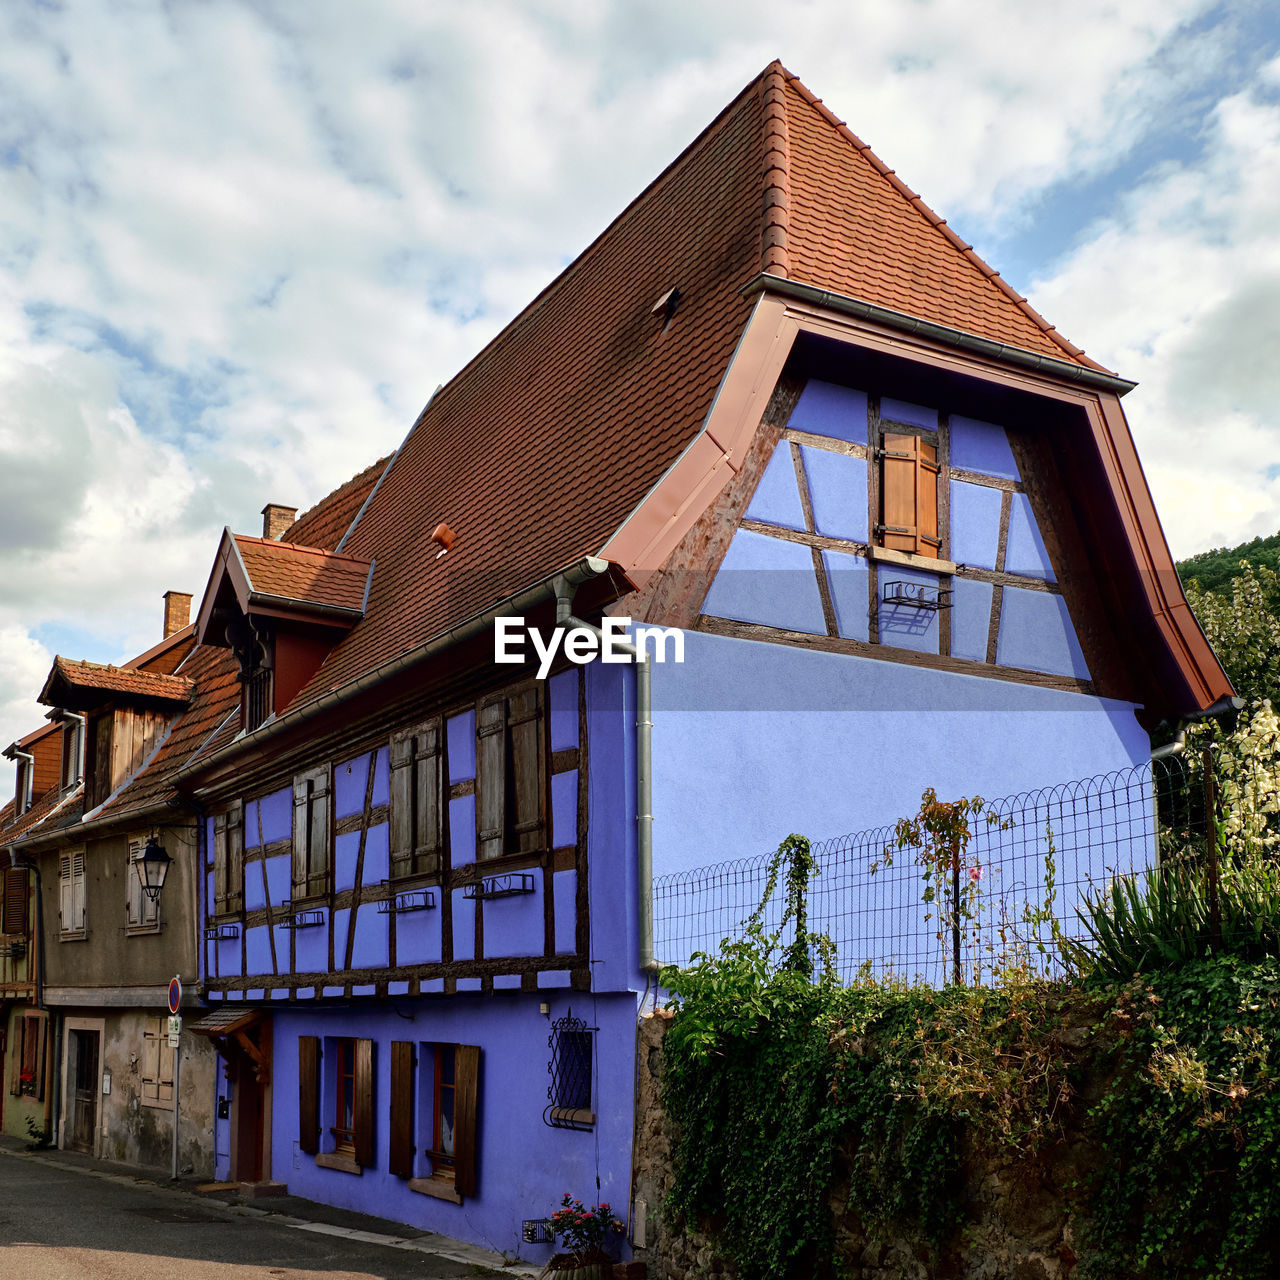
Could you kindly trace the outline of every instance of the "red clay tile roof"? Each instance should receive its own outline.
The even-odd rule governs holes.
[[[30,833],[37,827],[58,816],[64,816],[62,808],[74,798],[79,799],[82,788],[80,783],[68,788],[53,788],[35,801],[27,811],[15,818],[12,812],[13,806],[9,805],[4,808],[9,817],[0,829],[0,845],[7,845]]]
[[[188,624],[135,658],[124,664],[127,668],[168,674],[172,674],[191,652],[195,645],[195,624]]]
[[[0,808],[0,833],[3,833],[4,829],[12,820],[16,806],[16,799],[11,799]]]
[[[62,695],[69,691],[78,692],[102,693],[105,698],[120,695],[184,704],[189,701],[191,694],[191,681],[183,677],[83,661],[73,661],[58,655],[55,659],[52,669],[38,700],[46,705],[66,706],[65,696],[54,696],[55,688]]]
[[[285,599],[362,611],[370,570],[370,562],[310,547],[234,534],[236,545],[248,576],[251,592]]]
[[[301,515],[281,536],[279,541],[310,546],[331,551],[335,549],[394,455],[387,455],[369,466],[328,495],[320,502]]]
[[[764,74],[768,140],[763,270],[998,342],[1096,369],[1102,368],[1059,334],[861,141],[795,77],[775,62]]]

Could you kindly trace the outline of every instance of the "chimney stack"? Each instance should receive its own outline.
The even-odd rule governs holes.
[[[262,538],[270,540],[278,540],[287,529],[294,523],[298,509],[277,504],[268,503],[262,510],[263,520],[263,529]]]
[[[164,629],[163,638],[167,638],[186,627],[190,621],[191,594],[171,590],[164,593]]]

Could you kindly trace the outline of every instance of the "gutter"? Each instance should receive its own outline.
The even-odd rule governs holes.
[[[741,290],[744,297],[767,292],[934,340],[944,345],[1123,397],[1136,386],[1135,382],[1069,362],[987,339],[848,296],[767,273],[760,273]]]
[[[561,583],[576,587],[607,572],[611,562],[593,556],[585,557],[415,647],[307,703],[272,720],[199,761],[188,762],[175,771],[174,779],[181,780],[242,753],[248,748],[266,743],[285,731],[304,724],[356,695],[367,691],[457,644],[473,638],[492,625],[494,619],[503,615],[521,613],[555,596]]]
[[[1193,723],[1211,719],[1220,720],[1229,715],[1238,713],[1245,705],[1244,699],[1238,696],[1228,696],[1220,699],[1208,708],[1200,712],[1181,717],[1177,722],[1175,736],[1171,742],[1153,750],[1150,757],[1152,761],[1165,759],[1182,753],[1185,747],[1185,739],[1187,728]]]
[[[647,974],[658,972],[654,955],[652,889],[652,695],[651,666],[643,650],[626,641],[611,639],[610,648],[633,656],[637,672],[637,755],[636,770],[637,792],[637,900],[640,968]],[[585,629],[603,640],[603,633],[599,628],[574,616],[572,612],[572,587],[565,581],[557,586],[557,626],[569,625]]]

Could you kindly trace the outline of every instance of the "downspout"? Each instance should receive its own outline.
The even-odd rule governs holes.
[[[45,1130],[50,1136],[51,1144],[57,1145],[54,1108],[60,1090],[57,1086],[60,1081],[60,1037],[54,1033],[53,1018],[44,1001],[45,938],[43,908],[42,878],[38,862],[28,859],[20,859],[11,845],[8,851],[12,869],[25,869],[33,874],[35,882],[36,945],[34,982],[36,1007],[45,1013],[46,1033],[53,1048],[53,1062],[51,1071],[46,1056],[45,1089]]]
[[[76,776],[72,780],[71,785],[84,778],[85,753],[87,748],[87,715],[63,709],[62,713],[63,717],[77,721],[79,725],[78,758],[75,763],[76,767]]]
[[[19,750],[16,744],[4,753],[16,762],[20,760],[25,763],[27,767],[24,773],[23,790],[23,795],[15,798],[19,801],[17,814],[25,813],[31,808],[33,795],[35,759],[32,754]]]
[[[1244,707],[1244,699],[1237,696],[1221,698],[1212,705],[1202,711],[1183,716],[1177,721],[1175,735],[1171,742],[1152,750],[1150,758],[1154,761],[1169,758],[1183,753],[1184,747],[1187,728],[1194,723],[1212,719],[1220,719],[1230,714],[1237,713]]]
[[[652,701],[651,666],[643,650],[626,641],[610,637],[608,644],[612,650],[632,655],[637,672],[637,761],[636,765],[637,807],[637,876],[639,955],[640,969],[646,973],[656,972],[658,966],[654,958],[652,891]],[[590,631],[605,643],[603,632],[597,627],[572,615],[572,586],[562,578],[556,582],[557,603],[556,626],[572,625]]]

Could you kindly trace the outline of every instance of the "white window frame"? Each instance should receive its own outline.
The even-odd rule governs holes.
[[[59,871],[59,904],[60,936],[63,941],[81,940],[87,936],[85,849],[81,848],[63,853],[60,858]]]

